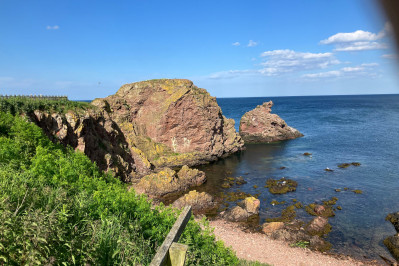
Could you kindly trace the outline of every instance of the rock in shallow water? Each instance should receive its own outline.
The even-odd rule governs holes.
[[[390,236],[386,238],[383,242],[384,244],[388,249],[395,259],[399,262],[399,235],[394,235],[396,236]]]
[[[315,235],[322,236],[329,233],[331,230],[331,226],[328,222],[328,219],[323,217],[319,217],[321,216],[314,218],[305,228],[307,232],[311,235]]]
[[[299,131],[293,128],[288,126],[285,121],[275,114],[271,114],[271,108],[274,102],[270,101],[258,106],[254,109],[244,114],[240,121],[239,132],[245,143],[266,143],[297,138],[304,136]]]
[[[200,193],[195,190],[193,190],[176,200],[172,205],[172,206],[177,208],[181,208],[185,206],[191,206],[194,214],[206,213],[207,212],[213,209],[217,206],[217,203],[215,202],[213,197],[209,194],[205,192]]]
[[[134,188],[138,194],[144,193],[150,196],[150,197],[157,198],[173,193],[186,190],[191,187],[196,186],[203,184],[206,180],[205,173],[196,169],[191,169],[187,166],[183,166],[180,171],[176,175],[176,172],[170,168],[166,168],[156,173],[151,174],[143,177],[138,183],[134,185]]]
[[[262,232],[264,232],[266,234],[270,234],[277,230],[284,228],[284,223],[282,222],[271,222],[269,223],[264,223],[262,226]]]
[[[395,228],[395,229],[399,234],[399,212],[395,212],[397,213],[391,213],[387,215],[386,220],[391,222]]]

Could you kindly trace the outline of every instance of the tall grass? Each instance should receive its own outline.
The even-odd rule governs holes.
[[[55,265],[141,265],[149,264],[157,248],[163,241],[178,216],[179,211],[163,206],[153,208],[147,198],[128,191],[126,185],[109,175],[102,172],[83,154],[53,143],[47,139],[39,127],[26,121],[21,117],[0,112],[0,265],[44,264]],[[191,219],[181,238],[181,242],[189,245],[187,259],[189,265],[235,265],[239,263],[235,255],[220,242],[216,242],[207,225],[203,231],[198,223]]]

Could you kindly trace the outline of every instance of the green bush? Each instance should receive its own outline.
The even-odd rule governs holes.
[[[132,191],[128,193],[127,186],[110,175],[102,172],[84,154],[51,142],[42,132],[40,128],[21,117],[0,112],[0,263],[15,265],[28,264],[42,264],[59,265],[63,264],[124,265],[149,264],[156,251],[173,225],[180,211],[162,205],[154,208],[145,196],[138,196]],[[232,251],[224,247],[223,242],[217,242],[204,221],[204,230],[191,218],[179,242],[189,244],[187,258],[188,264],[201,265],[235,265],[239,262]]]
[[[14,115],[19,114],[31,114],[36,110],[54,112],[60,113],[64,113],[69,110],[84,110],[94,107],[89,104],[90,103],[65,100],[53,100],[42,98],[44,99],[37,98],[21,97],[1,98],[0,96],[0,112],[6,112],[10,113]]]

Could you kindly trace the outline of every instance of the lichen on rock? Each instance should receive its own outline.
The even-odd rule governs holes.
[[[154,198],[159,198],[168,194],[177,193],[177,192],[186,190],[191,187],[197,186],[203,184],[206,180],[205,173],[196,169],[190,169],[185,165],[178,173],[170,168],[165,168],[159,172],[150,174],[141,178],[139,182],[133,186],[137,193],[141,194],[144,193]]]
[[[257,106],[256,108],[244,114],[240,121],[239,132],[245,143],[266,143],[279,141],[298,138],[304,136],[299,131],[287,125],[285,121],[275,114],[271,114],[271,108],[274,102],[270,101]]]
[[[130,144],[141,150],[147,157],[152,164],[159,168],[181,166],[186,164],[190,166],[216,160],[221,157],[226,156],[243,149],[243,141],[235,129],[233,120],[225,118],[214,97],[210,96],[208,92],[195,86],[191,81],[182,79],[161,79],[138,82],[124,85],[115,94],[105,98],[93,100],[92,104],[103,110],[110,110],[110,117],[119,124],[124,124],[121,128]]]
[[[268,188],[270,193],[275,194],[284,194],[286,193],[295,191],[297,186],[298,185],[296,181],[289,179],[282,177],[284,178],[278,179],[280,180],[269,178],[266,182],[266,186],[264,187]]]
[[[181,197],[174,202],[173,202],[172,206],[177,208],[181,208],[185,206],[191,206],[194,214],[208,213],[217,207],[217,203],[211,195],[205,192],[200,193],[195,190],[193,190],[186,194]]]

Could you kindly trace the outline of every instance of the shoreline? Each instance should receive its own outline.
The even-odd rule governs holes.
[[[383,263],[375,260],[358,260],[345,255],[335,255],[313,251],[298,247],[291,247],[287,242],[271,239],[265,235],[260,233],[244,232],[238,224],[233,223],[222,220],[214,220],[209,222],[209,224],[213,229],[217,240],[222,240],[226,245],[234,250],[238,258],[253,261],[270,264],[275,266],[306,265],[335,265],[339,266],[344,265],[384,265]]]

